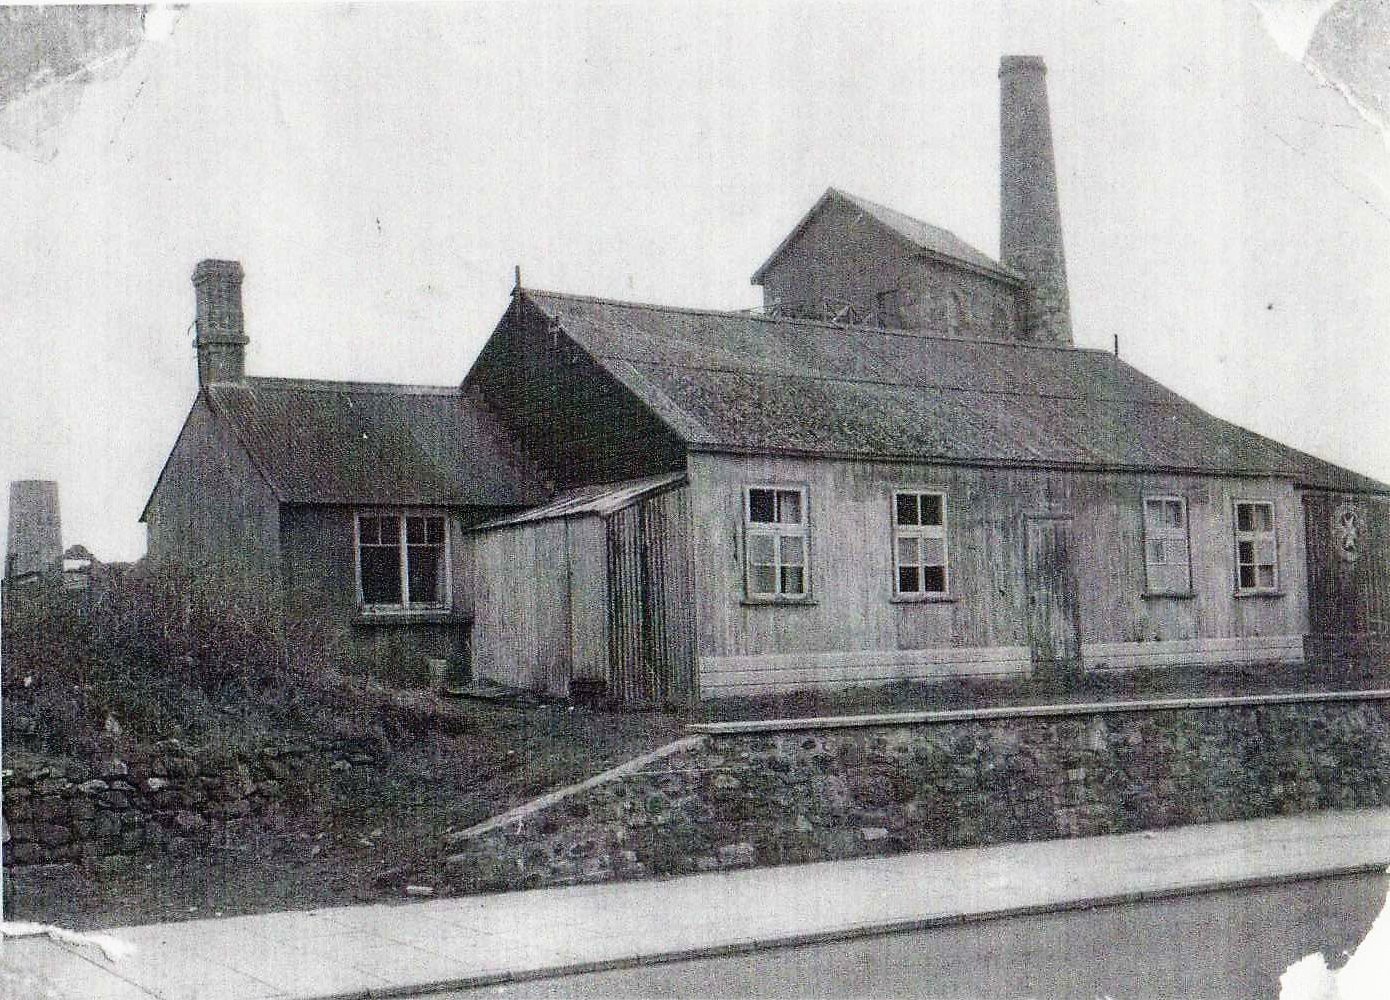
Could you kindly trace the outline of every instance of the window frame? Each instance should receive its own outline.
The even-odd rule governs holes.
[[[1190,506],[1185,496],[1178,494],[1163,494],[1156,493],[1142,495],[1140,510],[1142,534],[1142,545],[1145,579],[1145,596],[1190,596],[1194,593],[1191,547],[1191,533]],[[1182,550],[1185,561],[1187,585],[1182,588],[1167,588],[1155,586],[1153,576],[1149,545],[1152,539],[1177,540],[1177,529],[1167,529],[1163,532],[1151,532],[1148,510],[1150,502],[1163,503],[1177,502],[1181,505],[1183,518],[1182,535]]]
[[[895,485],[889,491],[889,517],[891,541],[892,579],[892,601],[897,602],[930,602],[951,600],[952,577],[949,534],[950,524],[949,498],[946,490],[913,485]],[[916,591],[904,591],[900,589],[901,571],[899,540],[904,537],[941,539],[942,547],[942,562],[943,588],[939,591],[925,589],[925,573],[919,573],[919,582],[924,588]],[[906,495],[917,497],[920,523],[921,497],[931,496],[939,499],[941,507],[941,521],[940,526],[898,525],[898,497]],[[928,565],[919,561],[916,565],[920,571]],[[920,560],[921,548],[919,540],[918,555]]]
[[[742,524],[741,539],[741,554],[744,600],[748,604],[807,604],[813,601],[811,530],[810,526],[809,487],[804,483],[770,482],[753,482],[743,485],[741,491]],[[751,493],[756,490],[769,490],[775,494],[779,492],[796,492],[800,497],[801,518],[799,524],[784,524],[780,522],[753,522],[751,515]],[[764,536],[773,538],[773,565],[776,593],[754,590],[751,555],[750,537]],[[796,537],[802,540],[802,589],[800,593],[789,594],[780,592],[783,565],[781,540],[785,537]]]
[[[357,606],[364,615],[386,615],[449,610],[452,605],[452,574],[451,545],[452,531],[447,510],[430,508],[376,507],[355,509],[352,516],[354,576]],[[398,519],[396,549],[399,562],[400,586],[399,602],[368,603],[365,598],[362,576],[362,543],[361,520],[370,517],[394,517]],[[410,601],[407,523],[408,517],[428,517],[441,519],[443,527],[442,549],[443,563],[439,600],[426,602]]]
[[[1280,551],[1278,535],[1278,507],[1272,499],[1247,498],[1232,498],[1231,510],[1232,549],[1235,592],[1236,596],[1263,595],[1280,595],[1281,578]],[[1272,584],[1268,586],[1260,585],[1258,579],[1260,563],[1258,559],[1258,548],[1254,553],[1255,561],[1248,564],[1255,568],[1255,587],[1242,587],[1240,573],[1241,569],[1240,546],[1242,541],[1250,541],[1256,544],[1263,538],[1268,538],[1273,547]],[[1255,530],[1242,531],[1239,527],[1239,511],[1242,506],[1266,506],[1270,513],[1270,527],[1267,532]]]

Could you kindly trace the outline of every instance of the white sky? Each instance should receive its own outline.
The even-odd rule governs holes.
[[[1041,53],[1047,60],[1077,343],[1108,348],[1115,333],[1127,360],[1221,416],[1383,479],[1390,479],[1390,285],[1390,156],[1385,139],[1277,47],[1247,4],[1088,2],[1080,3],[483,5],[316,7],[193,6],[163,43],[145,45],[119,78],[92,85],[59,137],[59,156],[44,165],[0,148],[0,479],[59,479],[66,543],[85,542],[100,558],[136,558],[144,549],[139,513],[195,392],[190,271],[202,256],[243,261],[251,374],[456,384],[505,307],[515,262],[530,286],[690,306],[741,307],[759,302],[748,276],[830,183],[949,228],[990,254],[998,253],[997,66],[1001,52]]]

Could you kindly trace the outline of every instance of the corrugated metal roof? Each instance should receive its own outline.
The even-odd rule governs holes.
[[[693,447],[723,450],[894,458],[950,462],[1081,466],[1289,477],[1305,485],[1357,491],[1390,492],[1390,487],[1214,417],[1107,352],[1015,342],[970,340],[754,315],[634,304],[527,289],[524,294]]]
[[[527,523],[589,515],[608,516],[644,498],[684,484],[687,480],[684,472],[632,479],[620,482],[579,487],[562,492],[549,502],[539,506],[481,524],[475,530],[513,526]]]
[[[753,284],[759,284],[768,268],[777,260],[814,218],[828,207],[840,203],[873,219],[916,248],[931,255],[964,264],[1015,284],[1023,283],[1023,277],[972,246],[948,230],[925,222],[888,207],[831,186],[753,275]]]
[[[282,501],[293,503],[354,503],[513,506],[536,502],[548,495],[540,472],[523,456],[480,402],[456,388],[250,377],[243,383],[217,383],[206,388],[211,407],[225,419]]]

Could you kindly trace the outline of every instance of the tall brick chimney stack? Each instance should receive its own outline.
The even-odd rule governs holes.
[[[245,375],[245,346],[250,340],[245,334],[241,294],[243,270],[238,261],[204,259],[196,265],[192,278],[196,293],[196,346],[199,386],[219,382],[241,382]]]
[[[1073,342],[1061,222],[1043,59],[1037,56],[1009,55],[1002,57],[1000,69],[1001,199],[1001,261],[1027,278],[1027,286],[1021,294],[1021,326],[1025,339],[1071,346]]]

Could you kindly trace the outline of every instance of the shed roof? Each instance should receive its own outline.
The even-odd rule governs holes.
[[[873,220],[916,249],[932,256],[966,266],[1013,284],[1023,284],[1023,277],[967,243],[950,231],[915,218],[890,208],[831,186],[752,276],[752,283],[761,284],[766,272],[788,249],[812,221],[825,210],[836,205],[844,206]]]
[[[522,294],[696,450],[823,455],[956,463],[1059,466],[1277,476],[1309,486],[1352,491],[1390,492],[1385,485],[1219,419],[1106,352],[1011,341],[983,341],[749,314],[651,306],[526,289]]]
[[[242,383],[217,383],[206,388],[212,410],[229,421],[234,433],[282,502],[292,503],[355,503],[514,506],[537,502],[547,496],[541,473],[523,456],[479,400],[457,388],[253,377]]]
[[[564,491],[545,504],[523,511],[492,520],[477,526],[476,530],[514,526],[542,521],[583,516],[609,516],[647,497],[678,487],[686,482],[686,473],[678,472],[611,483],[583,486]]]

